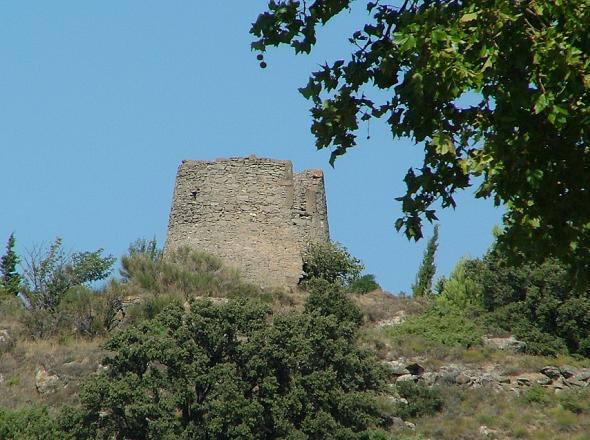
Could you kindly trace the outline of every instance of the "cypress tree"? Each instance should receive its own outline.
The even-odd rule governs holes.
[[[414,297],[423,296],[429,296],[433,295],[432,284],[433,279],[436,272],[435,256],[438,246],[438,225],[435,225],[433,235],[429,240],[424,254],[423,259],[417,274],[415,283],[412,286],[412,293]]]
[[[16,266],[20,260],[14,250],[15,244],[15,237],[13,232],[9,238],[6,247],[6,253],[0,260],[0,287],[3,287],[7,293],[14,295],[18,294],[21,282],[21,277],[16,270]]]

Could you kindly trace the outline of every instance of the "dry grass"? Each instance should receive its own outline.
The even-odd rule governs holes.
[[[23,323],[23,314],[27,313],[17,298],[3,298],[0,302],[0,329],[8,329],[15,342],[14,346],[8,351],[0,354],[0,374],[4,380],[0,384],[0,407],[15,409],[32,404],[44,405],[56,409],[64,405],[74,405],[78,403],[78,393],[81,382],[87,375],[95,371],[99,362],[104,358],[106,352],[100,348],[102,338],[89,339],[69,338],[65,337],[33,340],[27,337],[28,332]],[[49,374],[57,374],[60,378],[61,383],[54,393],[42,394],[38,393],[35,386],[35,374],[40,367],[45,368]]]
[[[427,304],[427,300],[415,300],[404,295],[394,295],[380,290],[376,290],[365,294],[353,296],[354,300],[361,309],[368,323],[373,323],[391,318],[397,313],[402,312],[407,316],[419,314],[424,311]]]
[[[454,388],[445,388],[443,392],[445,399],[445,409],[437,415],[416,420],[417,432],[427,438],[446,440],[473,439],[483,438],[480,430],[483,425],[497,433],[487,438],[510,439],[552,440],[590,439],[590,413],[588,407],[590,400],[590,390],[566,391],[558,395],[547,391],[547,398],[543,403],[529,402],[513,393],[503,392],[490,396],[489,390],[480,389],[462,390]],[[568,401],[578,403],[582,409],[576,414],[568,408]]]
[[[181,248],[161,259],[153,259],[147,254],[137,254],[124,257],[122,261],[124,281],[113,281],[106,290],[122,298],[131,299],[137,304],[129,309],[129,315],[135,315],[131,322],[153,317],[154,311],[159,311],[168,303],[174,301],[187,302],[194,298],[229,298],[248,297],[269,305],[273,311],[278,312],[302,309],[306,293],[299,289],[263,289],[244,281],[236,270],[227,267],[216,257],[187,248]],[[145,309],[150,307],[151,311]]]
[[[261,293],[258,287],[244,281],[236,269],[225,266],[219,258],[187,247],[183,247],[171,252],[164,258],[153,258],[149,255],[141,253],[123,257],[121,272],[127,282],[119,283],[119,287],[125,289],[128,294],[174,295],[182,297],[187,300],[194,296],[215,297],[232,297],[247,294],[255,295]]]
[[[11,334],[15,334],[20,333],[22,329],[22,325],[19,318],[23,310],[19,300],[16,297],[0,297],[0,328],[9,330]]]
[[[487,389],[464,389],[453,386],[442,388],[445,403],[443,411],[437,414],[413,420],[417,427],[416,432],[402,432],[400,438],[415,439],[460,440],[488,438],[493,439],[568,440],[590,440],[590,389],[570,390],[557,394],[545,389],[532,389],[519,396],[511,391],[491,391]],[[501,374],[511,376],[537,371],[545,365],[570,365],[581,368],[590,366],[590,359],[566,356],[554,357],[533,356],[500,351],[484,346],[466,347],[445,345],[414,334],[396,334],[386,327],[376,327],[375,322],[388,319],[403,309],[408,315],[422,313],[426,303],[413,301],[407,298],[387,297],[374,292],[366,297],[359,297],[358,302],[369,318],[362,330],[361,339],[365,345],[375,350],[381,359],[418,358],[427,369],[436,369],[447,363],[459,363],[471,368],[496,366]],[[482,429],[487,430],[488,436],[482,434]]]
[[[0,407],[13,409],[32,404],[41,404],[56,409],[64,405],[76,405],[78,401],[78,394],[81,383],[86,377],[96,371],[99,363],[105,357],[106,352],[100,348],[101,340],[96,339],[91,341],[85,340],[44,340],[38,341],[18,340],[14,349],[0,356],[0,373],[4,379],[0,387]],[[46,394],[38,393],[35,386],[35,377],[37,370],[41,367],[45,368],[49,374],[57,374],[60,379],[60,384],[55,392]]]
[[[416,358],[425,359],[425,365],[431,367],[437,367],[450,362],[464,364],[471,367],[486,366],[492,364],[502,366],[502,374],[509,375],[516,375],[521,373],[537,371],[545,365],[569,365],[580,368],[590,367],[590,359],[563,355],[556,357],[525,355],[496,350],[488,346],[480,345],[465,346],[448,344],[429,339],[420,334],[409,334],[403,331],[396,332],[397,325],[379,327],[379,321],[385,321],[402,312],[408,318],[419,315],[425,311],[429,305],[428,300],[421,299],[417,300],[401,296],[395,296],[378,291],[355,297],[355,299],[365,314],[366,319],[360,335],[363,345],[375,351],[381,359],[390,360],[401,358]],[[455,327],[451,327],[440,331],[453,332]],[[449,340],[453,340],[453,334],[449,334]]]

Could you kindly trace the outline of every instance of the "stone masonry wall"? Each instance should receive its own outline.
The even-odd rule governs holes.
[[[219,159],[215,161],[183,161],[178,169],[167,235],[166,252],[184,245],[219,256],[226,264],[238,268],[246,279],[264,287],[288,287],[297,285],[302,273],[302,253],[310,241],[329,241],[329,234],[323,176],[321,170],[310,170],[294,174],[290,161],[266,159],[251,156],[247,158]]]

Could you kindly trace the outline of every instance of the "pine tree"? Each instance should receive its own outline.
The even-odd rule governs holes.
[[[429,296],[433,295],[432,282],[436,271],[435,256],[438,246],[438,225],[435,225],[433,235],[429,240],[418,272],[416,276],[416,280],[412,287],[412,293],[414,297],[425,296]]]
[[[15,237],[13,232],[9,238],[6,247],[6,253],[0,260],[0,287],[3,287],[7,293],[14,295],[18,294],[21,282],[21,277],[16,270],[16,266],[19,262],[20,259],[14,250],[15,244]]]

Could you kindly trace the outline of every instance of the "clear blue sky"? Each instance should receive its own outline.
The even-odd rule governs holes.
[[[250,155],[292,160],[296,169],[321,168],[325,170],[331,235],[365,263],[368,273],[374,273],[383,287],[393,292],[410,291],[426,242],[410,243],[392,227],[401,210],[394,198],[404,193],[403,176],[409,167],[420,163],[421,147],[390,138],[386,128],[372,123],[370,140],[362,139],[360,147],[338,160],[334,170],[327,165],[329,151],[316,152],[310,130],[309,104],[296,90],[307,82],[308,73],[325,61],[344,57],[351,50],[346,39],[365,17],[364,2],[358,2],[359,10],[333,23],[320,35],[321,43],[311,57],[295,56],[286,47],[267,54],[268,69],[261,70],[250,48],[249,26],[266,5],[265,0],[199,1],[180,0],[173,2],[138,0],[89,2],[36,0],[23,2],[0,0],[0,182],[2,190],[0,205],[0,239],[2,250],[10,232],[16,231],[19,252],[60,235],[70,250],[93,250],[100,247],[120,257],[135,238],[156,236],[160,243],[164,241],[176,170],[181,160]],[[476,201],[469,192],[460,197],[458,210],[442,213],[438,260],[439,274],[448,273],[462,255],[480,256],[492,242],[491,228],[500,222],[502,212],[489,201]]]

